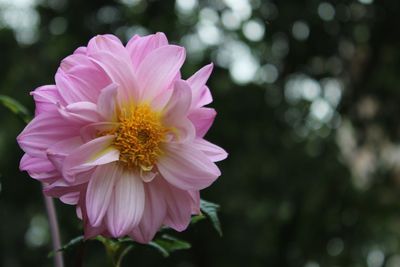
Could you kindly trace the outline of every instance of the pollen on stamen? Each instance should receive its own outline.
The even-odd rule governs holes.
[[[120,163],[130,169],[139,167],[141,171],[148,171],[152,169],[157,160],[163,153],[163,142],[165,141],[168,128],[163,125],[161,121],[161,117],[159,113],[155,112],[147,105],[140,105],[129,109],[122,109],[118,114],[118,118],[119,124],[118,128],[102,133],[103,134],[114,134],[115,138],[113,144],[120,152]]]

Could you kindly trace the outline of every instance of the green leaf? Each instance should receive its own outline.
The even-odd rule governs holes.
[[[25,107],[17,101],[10,97],[4,95],[0,95],[0,104],[1,104],[7,108],[12,112],[22,119],[25,123],[27,123],[31,120],[31,116],[29,112],[26,107]]]
[[[186,242],[187,241],[180,240],[172,236],[165,234],[160,237],[149,243],[149,245],[157,249],[164,257],[168,257],[171,253],[177,250],[179,250],[190,249],[191,247],[190,243]]]
[[[48,255],[48,257],[52,257],[58,252],[67,250],[79,244],[84,241],[84,237],[83,236],[79,236],[77,237],[72,239],[66,244],[59,249],[55,251],[51,251]]]
[[[196,215],[191,218],[191,224],[194,224],[205,219],[207,217],[202,214],[199,215]]]
[[[221,225],[218,216],[217,212],[220,206],[218,204],[214,203],[201,199],[200,206],[202,212],[209,218],[212,223],[213,226],[220,236],[224,235],[222,233]]]

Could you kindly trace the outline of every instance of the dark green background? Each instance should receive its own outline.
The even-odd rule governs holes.
[[[8,22],[12,19],[7,14],[16,2],[24,7],[36,1],[12,1],[2,0],[0,6],[0,93],[17,99],[33,111],[34,107],[29,92],[41,85],[53,83],[53,78],[60,61],[96,34],[115,33],[125,42],[128,36],[138,32],[165,32],[171,42],[184,45],[193,37],[199,50],[189,50],[182,77],[188,77],[201,66],[213,61],[218,63],[209,82],[214,98],[212,105],[219,112],[216,121],[207,138],[226,149],[230,155],[220,166],[223,174],[215,184],[203,192],[203,198],[222,204],[220,215],[224,233],[221,239],[208,222],[204,221],[177,236],[192,242],[192,250],[177,252],[165,260],[157,251],[147,247],[138,247],[126,257],[123,266],[238,266],[305,267],[344,266],[393,267],[400,266],[400,119],[400,1],[375,0],[303,1],[296,0],[274,1],[227,1],[219,0],[199,1],[193,9],[185,12],[173,0],[147,1],[121,1],[43,0],[30,7],[38,15],[36,23],[29,16],[19,15],[17,21],[29,20],[25,35]],[[19,159],[23,154],[14,140],[25,124],[4,108],[0,108],[0,266],[52,266],[52,260],[46,258],[50,245],[39,183],[18,170]],[[63,242],[81,234],[81,228],[73,207],[57,203]],[[90,241],[84,247],[84,266],[106,266],[106,255],[99,242]],[[260,67],[248,82],[239,79],[230,62],[225,64],[223,55],[235,58],[241,71],[246,72],[251,67],[241,62],[243,49]],[[265,31],[262,40],[250,40],[242,29],[249,19],[263,24]],[[229,29],[220,19],[233,9],[244,15],[238,29]],[[65,254],[67,266],[77,266],[82,249],[74,248]],[[203,32],[203,43],[197,39],[203,24],[218,30],[219,41],[215,43],[213,32]],[[228,47],[234,39],[237,45]]]

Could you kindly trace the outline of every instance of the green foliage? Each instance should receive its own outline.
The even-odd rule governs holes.
[[[72,239],[66,244],[61,247],[61,248],[56,251],[51,251],[48,255],[48,257],[52,257],[58,252],[62,252],[71,249],[80,244],[83,242],[84,242],[84,236],[79,236]]]
[[[167,234],[163,234],[161,237],[157,238],[153,241],[150,242],[149,245],[155,248],[165,257],[171,256],[169,254],[175,251],[180,250],[190,249],[191,247],[190,243],[187,242],[176,238],[172,236]]]
[[[7,108],[8,109],[20,118],[23,122],[27,123],[31,120],[31,116],[29,112],[25,106],[24,106],[16,100],[10,97],[4,95],[0,95],[0,104]]]
[[[205,200],[201,199],[201,211],[205,213],[206,215],[210,220],[214,228],[218,233],[221,237],[222,235],[222,231],[220,222],[218,216],[217,212],[220,207],[219,205]]]

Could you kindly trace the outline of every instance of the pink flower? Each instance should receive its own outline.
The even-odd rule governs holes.
[[[19,144],[25,152],[19,168],[28,172],[30,176],[44,183],[46,195],[59,198],[65,203],[77,206],[77,214],[83,220],[86,239],[100,234],[116,237],[128,235],[138,242],[148,243],[163,224],[179,231],[185,230],[190,221],[191,215],[199,213],[199,190],[209,187],[221,174],[214,162],[225,159],[227,155],[223,149],[202,139],[212,124],[216,114],[215,110],[204,106],[212,102],[210,91],[205,84],[213,68],[212,64],[205,66],[187,80],[181,80],[180,69],[185,59],[185,51],[182,47],[169,44],[163,32],[144,37],[134,36],[125,47],[114,35],[100,35],[91,39],[86,47],[81,47],[63,60],[55,76],[55,85],[41,86],[31,93],[36,103],[35,117],[17,138]]]

